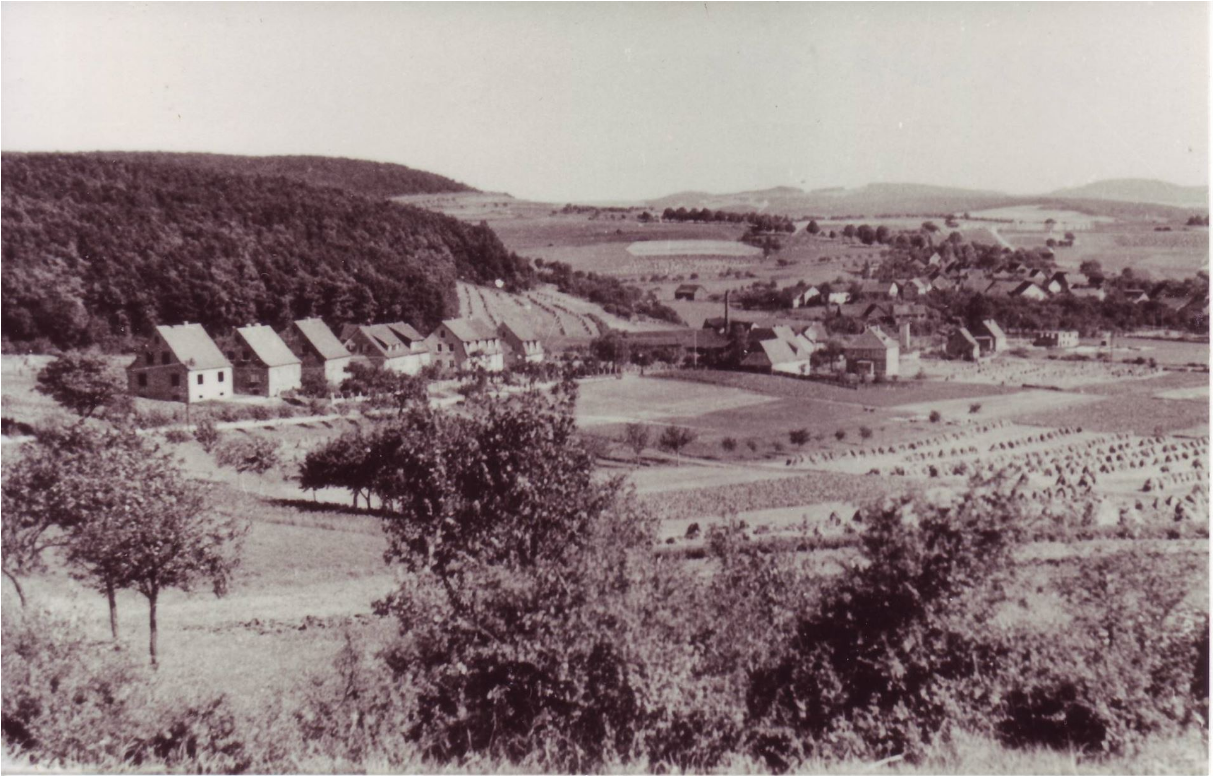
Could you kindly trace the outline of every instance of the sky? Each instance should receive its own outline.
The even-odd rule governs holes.
[[[784,185],[810,189],[880,182],[911,182],[1031,194],[1108,178],[1157,178],[1188,186],[1208,183],[1208,5],[1201,3],[1089,3],[550,4],[295,3],[6,3],[0,4],[0,148],[10,151],[149,150],[258,154],[318,154],[395,162],[445,175],[485,190],[557,202],[644,199],[687,190],[728,192]]]

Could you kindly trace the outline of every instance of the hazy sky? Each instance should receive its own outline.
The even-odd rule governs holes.
[[[1108,177],[1151,177],[1188,185],[1208,182],[1208,7],[1204,4],[590,4],[111,4],[7,3],[2,6],[0,145],[7,150],[153,149],[258,154],[323,154],[398,162],[450,176],[479,188],[552,201],[646,198],[689,189],[726,191],[790,184],[807,189],[881,181],[906,181],[1031,193]]]

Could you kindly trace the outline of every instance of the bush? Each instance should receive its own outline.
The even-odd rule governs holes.
[[[977,414],[982,408],[982,404],[978,402],[970,403],[969,410],[969,414]]]
[[[164,435],[165,440],[170,443],[179,444],[184,443],[191,440],[191,435],[186,431],[179,428],[175,428],[165,432]]]
[[[942,417],[940,412],[936,410],[932,410],[929,415],[929,422],[934,423],[938,423],[941,421]]]
[[[738,444],[737,439],[726,435],[721,441],[721,447],[727,452],[734,452],[737,448]]]
[[[205,452],[210,454],[219,442],[221,437],[221,433],[217,430],[214,419],[206,417],[195,424],[194,437],[199,443]]]
[[[37,766],[53,770],[63,762],[85,765],[96,771],[128,771],[145,766],[145,772],[163,768],[177,772],[230,774],[248,771],[252,762],[243,740],[247,730],[238,723],[223,697],[194,702],[160,698],[145,665],[137,666],[107,643],[88,642],[73,626],[24,609],[15,620],[5,615],[3,655],[3,734],[6,751]]]
[[[871,439],[873,435],[873,431],[870,427],[866,426],[861,426],[859,430],[860,439],[865,440]]]
[[[664,429],[658,440],[658,444],[661,448],[674,453],[678,453],[697,439],[697,435],[689,429],[673,425],[669,425]]]
[[[758,672],[752,679],[748,713],[758,725],[752,747],[774,770],[784,770],[810,755],[882,758],[900,754],[913,758],[926,746],[942,740],[968,689],[993,655],[987,644],[977,639],[977,628],[993,610],[991,589],[1011,564],[1010,549],[1020,525],[1020,509],[1008,491],[978,488],[943,505],[934,505],[918,496],[877,505],[864,513],[860,550],[863,560],[830,585],[822,598],[802,618],[787,650],[778,662]]]
[[[788,436],[789,442],[796,447],[801,447],[805,445],[810,441],[811,435],[807,428],[789,430]]]
[[[847,435],[846,431],[842,429],[837,429],[834,434],[835,439],[839,441],[843,441]]]

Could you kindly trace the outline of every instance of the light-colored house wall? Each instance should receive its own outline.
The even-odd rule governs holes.
[[[233,397],[233,372],[231,367],[203,370],[193,370],[177,361],[169,347],[160,337],[155,336],[150,338],[137,353],[137,359],[126,369],[130,394],[140,397],[189,403]],[[169,364],[162,362],[162,353],[169,355]],[[146,378],[146,384],[142,386],[139,378],[143,374]],[[153,359],[151,363],[147,359],[151,352]]]

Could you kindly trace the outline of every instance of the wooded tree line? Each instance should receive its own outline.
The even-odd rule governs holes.
[[[754,212],[733,212],[717,210],[680,207],[676,209],[666,208],[662,213],[662,221],[718,223],[746,223],[757,232],[784,232],[791,233],[795,231],[795,226],[790,217],[777,214],[765,214]]]
[[[541,281],[554,284],[560,292],[576,296],[602,306],[609,313],[628,319],[636,315],[642,315],[666,322],[683,324],[681,317],[671,308],[661,303],[653,293],[647,293],[638,287],[626,284],[613,277],[573,269],[569,264],[558,261],[546,261],[540,258],[535,261],[537,277]]]
[[[458,311],[455,279],[488,283],[501,278],[509,290],[530,286],[533,275],[528,263],[507,250],[487,225],[472,226],[445,215],[281,177],[229,172],[140,157],[129,159],[90,155],[3,155],[2,326],[8,342],[48,341],[59,348],[121,342],[147,333],[157,324],[195,322],[216,330],[260,321],[278,328],[299,317],[320,316],[329,323],[404,320],[426,329]]]

